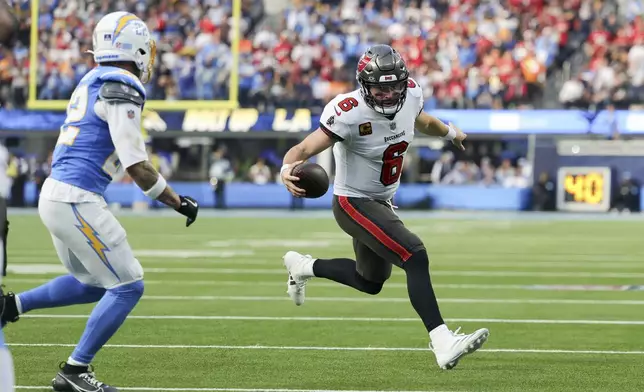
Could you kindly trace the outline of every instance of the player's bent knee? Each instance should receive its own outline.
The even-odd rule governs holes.
[[[365,280],[364,288],[364,292],[371,295],[376,295],[380,293],[383,287],[384,283],[373,282]]]
[[[416,251],[412,253],[410,257],[402,264],[404,271],[423,269],[429,269],[429,261],[428,256],[426,251],[423,247],[422,249]]]
[[[356,270],[356,277],[359,284],[359,290],[367,294],[376,295],[380,293],[383,287],[384,283],[388,278],[388,276],[382,276],[381,279],[368,279],[363,276],[358,272]]]
[[[143,280],[138,280],[136,281],[120,285],[113,288],[109,289],[109,291],[119,296],[137,300],[143,296],[144,292],[144,284]]]

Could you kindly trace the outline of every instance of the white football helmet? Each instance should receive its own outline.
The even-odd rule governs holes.
[[[139,80],[143,83],[149,82],[152,74],[156,53],[156,43],[151,37],[150,33],[145,23],[135,15],[127,12],[114,12],[104,16],[95,27],[93,35],[93,50],[89,52],[94,55],[95,63],[114,62],[131,62],[135,63],[140,72]]]

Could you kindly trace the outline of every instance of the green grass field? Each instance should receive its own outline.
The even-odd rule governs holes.
[[[443,314],[452,330],[461,325],[465,333],[484,326],[492,333],[484,349],[462,360],[453,371],[440,371],[428,346],[428,337],[407,299],[403,272],[396,271],[381,294],[373,298],[325,280],[312,280],[307,287],[308,302],[298,308],[288,300],[281,256],[290,249],[318,257],[353,256],[350,241],[329,217],[307,218],[201,218],[187,230],[180,217],[122,217],[129,239],[146,272],[146,294],[124,326],[97,357],[94,364],[99,378],[124,390],[185,391],[322,391],[644,391],[644,292],[636,285],[644,285],[642,221],[580,221],[505,219],[440,219],[433,217],[404,219],[425,241],[432,263],[432,273]],[[4,330],[15,358],[18,388],[46,391],[59,363],[67,358],[81,334],[92,306],[77,306],[33,312]],[[10,273],[5,282],[9,291],[28,290],[63,272],[48,235],[37,216],[14,216],[9,239]]]

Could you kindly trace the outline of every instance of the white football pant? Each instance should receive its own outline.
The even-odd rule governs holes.
[[[4,338],[2,329],[0,329],[0,392],[14,392],[14,372],[12,359],[11,355],[4,342]],[[0,285],[2,282],[2,274],[0,270]],[[2,263],[0,261],[0,268],[2,267]],[[1,247],[0,249],[0,255],[2,252]],[[3,257],[1,254],[0,258]]]
[[[14,374],[12,358],[10,353],[7,348],[0,345],[0,392],[14,392]],[[2,332],[0,329],[0,335]]]
[[[60,202],[48,200],[41,197],[39,201],[39,212],[41,219],[51,234],[55,248],[61,261],[70,273],[79,281],[88,285],[109,289],[143,279],[143,271],[139,262],[135,257],[127,240],[125,230],[114,216],[108,209],[104,200],[97,202],[73,203]]]

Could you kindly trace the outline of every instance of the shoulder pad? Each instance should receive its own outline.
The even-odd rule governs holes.
[[[408,80],[408,93],[410,93],[415,97],[421,97],[422,95],[422,90],[418,84],[414,79],[410,78]]]
[[[102,82],[118,82],[124,84],[133,88],[137,90],[144,100],[146,99],[146,91],[144,86],[136,76],[130,72],[119,68],[113,67],[102,67],[101,69],[103,72],[97,78]]]
[[[130,86],[120,82],[108,81],[102,85],[99,91],[99,98],[107,102],[118,103],[133,103],[138,106],[142,106],[145,101],[144,97],[135,89]]]

